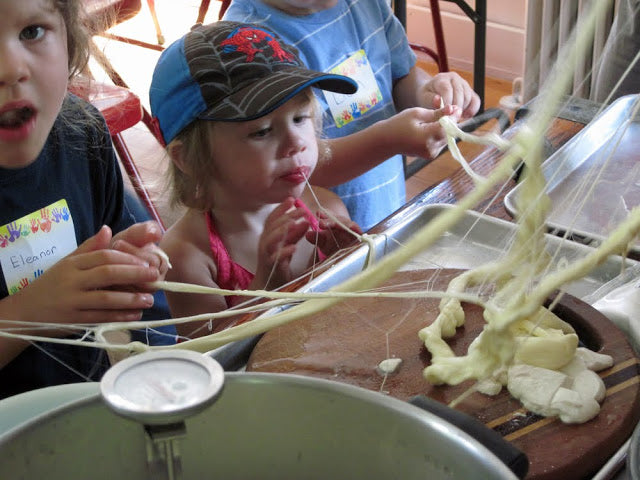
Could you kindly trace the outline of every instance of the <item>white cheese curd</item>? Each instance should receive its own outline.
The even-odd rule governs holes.
[[[486,395],[492,396],[497,395],[501,391],[503,386],[506,381],[504,382],[494,379],[486,379],[478,382],[476,386],[477,391]]]
[[[564,334],[560,333],[559,335],[550,335],[543,337],[536,337],[532,336],[519,339],[518,348],[515,355],[516,362],[529,364],[548,369],[556,370],[561,368],[568,364],[574,356],[578,343],[578,338],[576,334]]]
[[[598,402],[592,398],[586,398],[576,391],[564,388],[560,388],[556,393],[550,405],[550,410],[555,412],[563,423],[583,423],[595,417],[600,412],[600,406]]]
[[[403,360],[399,358],[389,358],[384,360],[383,360],[378,364],[378,368],[383,374],[387,374],[394,373],[399,367]]]
[[[613,359],[611,356],[604,354],[600,354],[598,353],[583,347],[576,348],[576,355],[582,360],[583,360],[587,368],[594,371],[600,371],[613,366]]]
[[[586,364],[582,358],[577,354],[577,350],[576,353],[571,361],[566,365],[560,369],[561,372],[566,374],[571,377],[574,378],[581,372],[588,369],[587,368]]]
[[[602,379],[598,374],[590,370],[585,369],[574,377],[572,388],[575,391],[579,393],[585,398],[592,398],[598,402],[602,402],[604,400],[606,392],[606,388]]]
[[[533,412],[547,417],[558,416],[563,423],[583,423],[593,418],[599,413],[600,407],[599,403],[605,399],[606,389],[603,381],[600,376],[587,367],[600,367],[612,364],[612,358],[580,347],[576,351],[573,359],[559,371],[526,364],[515,365],[509,369],[507,387],[510,393],[522,403],[524,407]]]
[[[529,365],[521,364],[510,367],[508,371],[508,377],[507,388],[511,395],[522,403],[524,407],[533,412],[545,416],[555,416],[556,412],[551,409],[551,402],[558,389],[563,388],[570,388],[573,382],[571,378],[564,374],[556,371]]]

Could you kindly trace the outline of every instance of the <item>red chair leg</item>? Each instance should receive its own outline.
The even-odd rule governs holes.
[[[137,195],[142,201],[153,219],[159,224],[164,232],[165,227],[161,217],[143,183],[143,180],[135,164],[128,148],[125,143],[122,134],[118,133],[112,136],[113,144],[127,174]]]
[[[207,12],[210,5],[210,0],[202,0],[200,5],[198,14],[197,23],[203,23]],[[221,0],[221,5],[219,10],[218,19],[220,20],[224,14],[230,4],[231,0]]]
[[[157,39],[159,45],[163,45],[165,41],[164,37],[162,33],[155,9],[155,0],[147,0],[147,2],[156,32]]]
[[[438,55],[438,65],[441,72],[449,71],[444,35],[439,5],[439,0],[430,0],[430,6],[432,15],[432,19]]]
[[[219,19],[222,19],[223,16],[229,6],[229,5],[231,2],[231,0],[221,0],[221,6],[219,12]]]
[[[210,0],[202,0],[199,9],[199,11],[196,24],[197,23],[203,24],[201,23],[203,23],[210,4]]]
[[[430,5],[437,51],[425,46],[418,44],[410,43],[410,47],[414,50],[419,51],[428,55],[434,60],[437,65],[440,72],[444,72],[449,71],[445,42],[438,0],[430,0]]]
[[[431,57],[438,66],[438,70],[441,71],[440,66],[440,61],[438,53],[434,50],[428,47],[419,44],[411,43],[409,45],[413,50],[421,52]]]

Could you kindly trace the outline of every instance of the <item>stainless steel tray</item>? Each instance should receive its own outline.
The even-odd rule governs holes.
[[[444,233],[434,244],[403,267],[403,270],[434,267],[470,269],[492,260],[498,259],[505,251],[516,231],[516,227],[514,223],[488,216],[472,211],[467,211],[461,221]],[[397,222],[375,238],[374,242],[375,258],[380,258],[398,248],[404,243],[417,231],[441,213],[453,207],[447,204],[429,204],[411,210]],[[303,287],[301,291],[324,291],[358,273],[366,267],[368,247],[363,245]],[[583,279],[566,286],[567,292],[579,298],[585,297],[622,272],[623,264],[632,265],[638,262],[617,256],[612,256]],[[547,247],[550,252],[558,251],[556,258],[569,261],[581,257],[592,251],[591,247],[555,236],[547,234]]]
[[[546,225],[555,233],[562,234],[569,233],[573,239],[587,243],[599,243],[625,218],[631,208],[640,204],[640,115],[637,111],[637,104],[640,100],[640,95],[628,95],[617,100],[567,143],[544,162],[543,170],[547,183],[547,192],[553,204]],[[514,217],[518,212],[517,199],[521,188],[519,184],[505,196],[505,207]],[[640,251],[640,243],[636,243],[632,250]]]

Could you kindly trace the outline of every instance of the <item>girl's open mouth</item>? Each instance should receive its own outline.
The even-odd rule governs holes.
[[[35,125],[37,114],[35,109],[29,106],[24,106],[18,108],[8,109],[0,113],[0,140],[7,142],[14,142],[21,141],[27,138],[33,129]]]
[[[305,167],[299,167],[280,177],[284,180],[296,184],[298,184],[306,181],[309,175],[309,168]]]
[[[25,107],[9,110],[0,114],[0,128],[7,129],[18,129],[31,120],[35,114],[35,112],[33,108],[25,106]]]

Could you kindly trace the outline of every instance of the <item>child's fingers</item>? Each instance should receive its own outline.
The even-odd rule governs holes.
[[[350,230],[358,234],[358,235],[362,235],[364,233],[363,232],[359,224],[353,221],[349,221],[348,225]]]
[[[111,229],[104,224],[96,234],[86,240],[73,252],[69,256],[73,256],[108,248],[112,239],[112,234]]]
[[[150,243],[155,243],[160,241],[162,237],[162,230],[156,221],[147,221],[132,225],[130,227],[114,236],[114,242],[118,240],[124,240],[137,247],[141,248]]]
[[[145,267],[149,267],[149,262],[135,255],[118,250],[108,249],[103,249],[75,256],[70,258],[74,266],[80,270],[90,270],[98,267],[102,265],[127,265]]]
[[[305,237],[308,242],[317,246],[322,250],[323,245],[324,241],[323,241],[325,236],[321,232],[317,232],[310,230],[305,233]]]
[[[113,323],[128,322],[135,322],[141,320],[144,308],[137,308],[135,309],[91,309],[74,311],[74,317],[75,323],[88,324]]]
[[[154,300],[153,295],[149,293],[133,292],[114,290],[93,290],[83,295],[77,306],[79,310],[89,312],[93,311],[98,312],[102,311],[102,316],[111,316],[111,315],[125,312],[134,313],[153,306]]]
[[[289,211],[293,211],[295,200],[293,197],[289,197],[279,204],[269,216],[270,217],[277,217],[289,212]]]
[[[293,245],[284,245],[286,246],[281,246],[271,252],[269,257],[271,264],[278,264],[280,268],[288,267],[291,258],[295,252],[297,246]]]
[[[139,248],[123,240],[116,240],[111,247],[115,250],[120,251],[137,257],[147,264],[155,267],[164,274],[171,268],[169,258],[165,252],[153,243],[146,245],[142,248]]]
[[[266,253],[271,256],[276,253],[284,247],[291,246],[295,249],[295,245],[304,235],[309,229],[309,225],[307,221],[303,219],[296,221],[288,221],[280,223],[277,227],[264,232],[265,240]]]
[[[160,263],[158,267],[161,272],[165,273],[172,268],[169,257],[160,247],[154,244],[150,244],[147,248],[152,254],[159,258]]]
[[[114,288],[132,285],[140,285],[156,281],[159,277],[159,271],[154,267],[147,267],[136,265],[124,265],[104,264],[85,271],[80,275],[79,280],[80,284],[83,285],[85,290],[96,290],[106,288]]]
[[[309,229],[310,225],[308,221],[304,218],[303,218],[289,224],[288,223],[286,230],[285,243],[290,244],[294,244],[298,242],[302,237]]]

